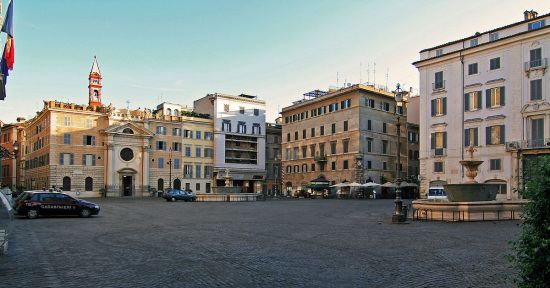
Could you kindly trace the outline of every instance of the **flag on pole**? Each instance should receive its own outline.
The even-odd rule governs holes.
[[[10,69],[8,70],[13,70],[14,56],[14,50],[13,27],[13,0],[9,4],[6,12],[6,16],[2,25],[1,32],[4,32],[8,34],[4,50],[4,54],[2,60],[2,66],[4,66],[4,60],[5,58],[5,65]]]

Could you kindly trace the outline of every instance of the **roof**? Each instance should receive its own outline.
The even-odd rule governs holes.
[[[101,74],[99,69],[97,61],[97,57],[95,56],[94,56],[94,61],[90,74],[97,73],[97,74]]]

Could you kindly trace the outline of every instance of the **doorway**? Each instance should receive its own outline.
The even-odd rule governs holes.
[[[132,196],[132,176],[122,176],[123,192],[123,196]]]

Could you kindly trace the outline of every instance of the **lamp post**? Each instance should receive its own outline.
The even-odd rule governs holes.
[[[400,157],[401,151],[400,131],[401,125],[400,120],[401,114],[397,112],[397,107],[396,105],[397,125],[396,123],[397,133],[397,176],[395,180],[396,190],[395,208],[395,212],[392,218],[392,223],[401,223],[406,221],[406,215],[403,214],[403,209],[401,197],[401,171],[402,173],[401,165],[401,161]],[[396,88],[395,95],[396,104],[400,103],[402,108],[406,102],[403,98],[403,91],[400,87],[400,84],[398,83]],[[400,113],[403,113],[403,107]]]
[[[17,164],[17,158],[19,149],[19,145],[17,141],[16,140],[13,144],[12,152],[11,152],[6,148],[2,146],[0,146],[0,170],[1,172],[2,160],[3,158],[14,159],[16,160],[16,166]],[[2,173],[0,173],[0,185],[2,182]]]
[[[172,169],[171,164],[172,166],[172,147],[170,147],[169,150],[169,162],[168,160],[169,168],[169,190],[173,189],[172,188],[172,177],[171,173]]]

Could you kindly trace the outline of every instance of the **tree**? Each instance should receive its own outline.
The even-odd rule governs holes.
[[[520,287],[548,287],[550,280],[550,176],[550,156],[543,156],[533,159],[525,159],[524,172],[521,181],[523,189],[518,190],[519,193],[532,201],[524,205],[522,231],[517,240],[509,242],[512,244],[511,250],[515,252],[515,255],[506,255],[511,264],[518,272],[518,276],[512,280]]]

